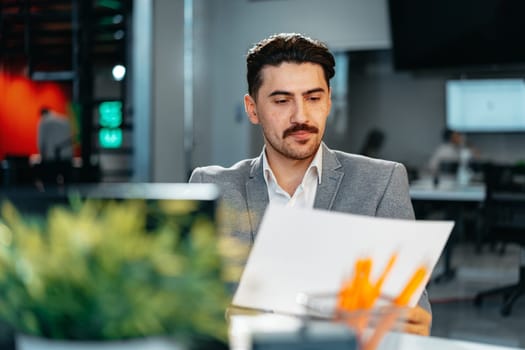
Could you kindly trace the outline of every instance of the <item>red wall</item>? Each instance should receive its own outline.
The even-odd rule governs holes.
[[[53,82],[34,82],[23,76],[10,75],[0,71],[0,160],[5,158],[6,155],[16,155],[27,156],[38,153],[37,146],[37,124],[40,117],[39,112],[41,107],[46,106],[59,113],[66,115],[70,114],[69,107],[69,94],[66,87]]]

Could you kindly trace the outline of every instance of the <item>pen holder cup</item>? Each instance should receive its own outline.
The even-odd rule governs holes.
[[[382,347],[394,350],[397,349],[397,337],[393,336],[384,337],[390,332],[402,331],[403,323],[408,307],[402,307],[394,304],[391,299],[382,296],[371,309],[359,309],[351,311],[339,310],[337,307],[337,294],[302,294],[298,296],[297,301],[305,308],[305,318],[346,324],[355,334],[358,341],[359,350],[375,350],[381,342],[389,342]]]

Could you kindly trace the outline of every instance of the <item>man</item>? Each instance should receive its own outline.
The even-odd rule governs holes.
[[[37,142],[42,161],[63,160],[69,160],[73,157],[72,131],[69,120],[64,116],[59,116],[54,113],[47,107],[43,107],[40,111],[41,118],[38,124]]]
[[[253,242],[263,213],[269,201],[295,206],[315,208],[374,216],[413,219],[414,215],[409,195],[406,171],[401,164],[359,156],[331,150],[322,141],[327,119],[331,106],[331,92],[329,82],[334,75],[334,58],[323,43],[298,34],[279,34],[263,40],[250,50],[247,57],[247,77],[249,94],[244,96],[245,109],[251,123],[261,125],[265,144],[262,154],[258,158],[241,161],[229,168],[213,166],[194,169],[189,182],[204,182],[218,184],[223,193],[223,202],[227,206],[230,217],[226,219],[233,235]],[[418,305],[408,313],[405,328],[407,332],[429,335],[431,319],[430,305],[425,291]]]
[[[459,158],[460,151],[465,144],[463,135],[455,131],[448,129],[444,129],[442,135],[443,143],[439,145],[432,155],[429,161],[428,165],[428,169],[432,176],[438,176],[440,166],[442,162],[458,162]]]

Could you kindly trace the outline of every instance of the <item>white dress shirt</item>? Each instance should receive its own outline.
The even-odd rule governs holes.
[[[319,148],[314,158],[306,171],[301,183],[297,188],[293,196],[291,196],[279,186],[269,165],[266,155],[265,149],[263,153],[263,170],[268,192],[270,202],[288,206],[306,208],[313,208],[315,198],[318,185],[321,183],[322,163],[322,147]]]
[[[458,162],[460,159],[460,154],[463,148],[454,144],[450,143],[444,143],[439,146],[434,152],[428,164],[428,168],[432,174],[437,175],[440,169],[440,162]],[[470,157],[470,150],[469,155]],[[469,150],[465,148],[464,149]]]

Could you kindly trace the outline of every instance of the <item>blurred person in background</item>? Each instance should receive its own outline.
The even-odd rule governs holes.
[[[38,124],[37,141],[39,153],[40,153],[42,162],[49,161],[70,160],[73,156],[73,149],[72,130],[70,122],[67,116],[63,116],[58,114],[47,107],[43,107],[40,111],[40,119]]]
[[[432,175],[438,174],[441,163],[446,162],[457,162],[459,159],[460,149],[464,146],[465,140],[464,135],[460,133],[453,130],[447,128],[443,130],[442,135],[442,142],[434,151],[428,163],[428,169]]]

